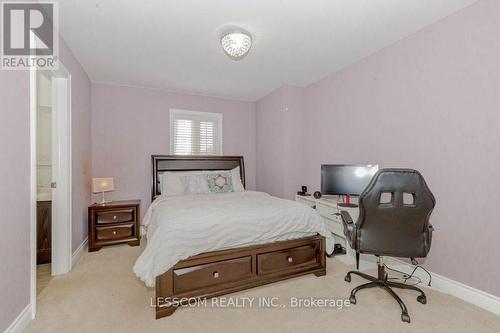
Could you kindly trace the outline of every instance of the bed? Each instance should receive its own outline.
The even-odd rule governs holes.
[[[134,273],[149,286],[154,286],[156,295],[156,319],[169,316],[179,307],[198,298],[209,298],[307,274],[326,275],[325,251],[334,245],[330,234],[315,211],[292,201],[276,198],[264,193],[251,191],[215,194],[193,194],[173,196],[161,196],[161,175],[166,172],[211,171],[229,171],[239,167],[241,182],[245,186],[245,174],[243,156],[181,156],[153,155],[152,160],[152,203],[143,221],[147,234],[148,244],[134,266]]]

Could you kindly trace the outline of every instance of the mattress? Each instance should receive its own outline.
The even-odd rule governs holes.
[[[319,234],[326,238],[326,247],[328,254],[333,251],[334,241],[324,222],[316,211],[305,205],[293,201],[277,198],[263,192],[246,191],[229,193],[184,195],[176,196],[160,196],[150,206],[143,220],[143,226],[146,230],[147,246],[136,262],[133,269],[135,274],[148,286],[154,286],[155,278],[167,271],[179,261],[201,253],[232,248],[242,247],[293,239]]]

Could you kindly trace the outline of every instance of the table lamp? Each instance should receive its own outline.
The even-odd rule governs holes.
[[[92,187],[93,194],[94,193],[102,193],[102,200],[98,203],[103,204],[111,202],[111,200],[107,201],[105,199],[105,192],[114,191],[114,178],[108,177],[110,178],[93,178]]]

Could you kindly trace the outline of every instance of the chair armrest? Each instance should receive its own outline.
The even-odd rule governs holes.
[[[430,249],[430,248],[432,241],[432,236],[434,229],[434,227],[430,224],[428,224],[427,241],[427,253]]]
[[[352,218],[348,211],[340,211],[340,214],[343,222],[344,232],[345,237],[346,235],[346,240],[352,249],[356,250],[357,227],[354,223]]]
[[[353,222],[351,215],[350,216],[349,212],[345,211],[340,211],[340,214],[342,218],[343,222],[347,223],[348,224],[352,224]]]

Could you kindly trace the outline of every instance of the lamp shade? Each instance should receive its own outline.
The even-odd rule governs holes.
[[[92,191],[95,193],[106,192],[115,190],[114,189],[114,178],[109,177],[111,178],[93,178],[92,187]]]

